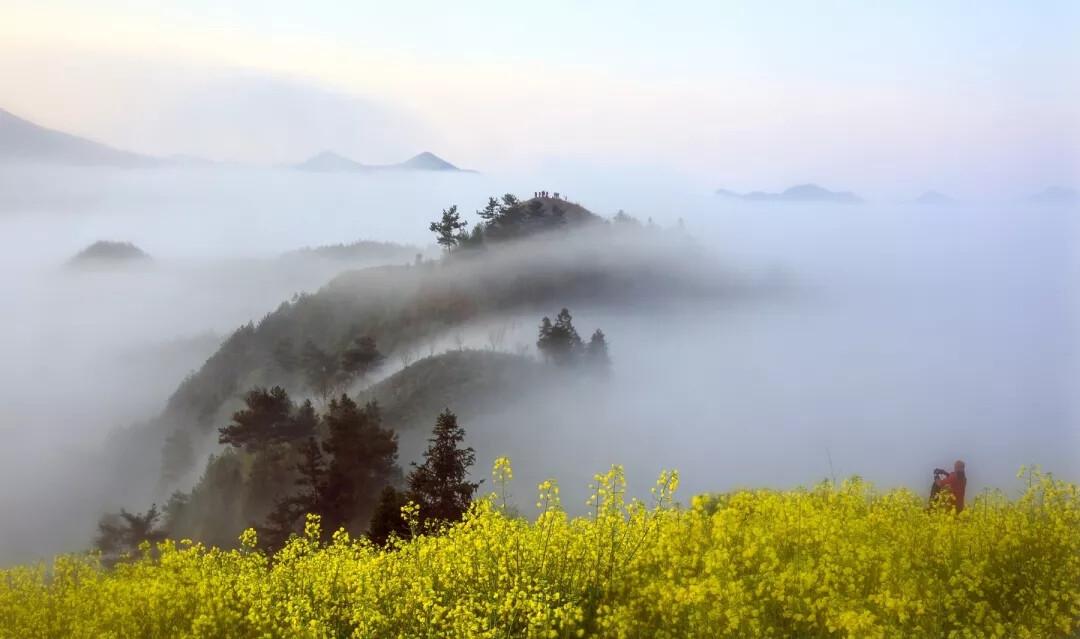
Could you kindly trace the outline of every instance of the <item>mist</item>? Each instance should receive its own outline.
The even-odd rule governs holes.
[[[580,300],[568,304],[583,335],[600,327],[608,337],[613,365],[609,378],[594,385],[552,384],[460,414],[483,478],[495,456],[509,455],[516,469],[515,495],[526,510],[538,481],[553,476],[562,483],[569,508],[582,501],[592,474],[615,462],[626,466],[634,495],[644,496],[661,468],[683,473],[683,496],[744,486],[786,487],[857,474],[883,485],[925,489],[931,469],[964,458],[974,487],[1010,487],[1019,465],[1034,463],[1074,481],[1080,472],[1080,438],[1074,417],[1077,260],[1075,210],[1012,201],[938,207],[877,203],[849,206],[761,204],[718,199],[707,186],[660,173],[541,171],[527,174],[324,174],[233,166],[133,171],[0,166],[0,235],[8,240],[0,261],[0,278],[7,302],[0,323],[6,353],[0,375],[0,508],[21,514],[0,521],[0,562],[9,563],[89,546],[97,514],[124,504],[92,452],[112,433],[157,416],[176,387],[238,326],[258,320],[297,293],[316,291],[344,271],[376,264],[281,259],[290,250],[362,239],[401,242],[433,257],[427,224],[450,204],[458,204],[472,223],[489,195],[558,187],[573,200],[606,217],[620,210],[669,228],[682,224],[704,256],[690,277],[685,254],[671,266],[697,282],[719,284],[707,294],[640,299],[633,304]],[[433,349],[485,348],[485,329],[492,320],[510,324],[504,350],[531,351],[540,314],[557,314],[555,306],[481,320],[442,336]],[[150,263],[80,271],[64,265],[76,252],[100,239],[131,241],[153,257]],[[426,431],[402,432],[402,464],[418,458]],[[553,261],[590,255],[586,242],[552,254]],[[145,451],[151,468],[161,461],[158,447]],[[383,378],[400,368],[391,352]],[[623,246],[628,262],[640,249]]]

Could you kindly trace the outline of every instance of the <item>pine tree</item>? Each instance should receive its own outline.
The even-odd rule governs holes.
[[[470,447],[460,448],[466,432],[457,423],[456,415],[447,409],[439,415],[421,465],[413,464],[413,469],[408,478],[409,495],[418,505],[421,522],[428,525],[459,520],[469,507],[479,483],[467,482],[469,468],[475,463],[475,451]]]
[[[261,449],[280,438],[281,432],[289,430],[294,406],[283,388],[276,386],[271,389],[256,388],[248,392],[245,397],[245,408],[234,413],[230,424],[219,429],[219,443],[226,444],[252,451]]]
[[[586,360],[590,365],[602,369],[607,369],[610,365],[610,360],[605,334],[598,328],[591,337],[585,351]]]
[[[331,532],[343,526],[351,530],[361,529],[368,521],[381,490],[400,476],[396,463],[398,443],[396,433],[382,426],[380,409],[373,401],[361,409],[344,393],[339,399],[331,400],[325,419],[329,433],[323,448],[332,458],[327,467],[325,484],[320,504],[324,522],[324,529]]]
[[[547,316],[542,319],[537,345],[539,351],[549,360],[557,364],[571,364],[575,362],[583,347],[582,341],[572,323],[572,318],[567,308],[563,308],[553,324]]]
[[[458,243],[458,237],[461,231],[467,227],[467,223],[461,219],[456,205],[452,205],[451,207],[442,211],[441,219],[430,224],[429,229],[436,234],[438,243],[449,251]]]
[[[502,207],[498,199],[494,197],[489,197],[488,202],[485,208],[476,212],[478,216],[486,223],[489,223],[498,218],[502,211]]]
[[[350,376],[363,378],[381,364],[386,359],[378,350],[374,339],[368,336],[364,336],[355,339],[351,346],[342,353],[341,369]]]
[[[370,522],[368,536],[372,542],[378,545],[385,545],[392,534],[402,538],[408,538],[410,531],[408,525],[403,516],[400,509],[408,503],[408,494],[388,485],[382,492]]]
[[[271,549],[281,548],[291,535],[300,531],[300,525],[307,513],[321,513],[326,481],[326,464],[319,445],[314,437],[310,437],[301,450],[301,458],[296,467],[298,474],[294,484],[300,489],[296,494],[286,496],[278,500],[267,518],[267,523],[260,531],[260,538]]]
[[[131,513],[123,509],[116,513],[107,514],[101,517],[98,524],[99,533],[95,541],[95,546],[110,561],[125,553],[133,553],[144,540],[153,544],[165,539],[166,533],[157,525],[162,514],[154,503],[145,513]]]

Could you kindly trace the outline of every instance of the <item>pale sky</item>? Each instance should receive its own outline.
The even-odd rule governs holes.
[[[556,164],[654,169],[736,189],[774,188],[805,180],[864,191],[932,188],[963,194],[990,188],[1028,189],[1057,183],[1076,186],[1080,139],[1080,3],[1072,2],[855,2],[432,2],[212,1],[160,2],[4,0],[0,7],[0,107],[40,123],[148,154],[180,153],[266,164],[295,161],[327,147],[369,162],[396,161],[424,149],[481,171],[520,170]]]

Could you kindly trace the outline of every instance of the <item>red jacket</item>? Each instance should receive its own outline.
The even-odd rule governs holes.
[[[966,475],[963,473],[951,472],[941,479],[935,480],[935,486],[942,490],[947,490],[952,495],[957,513],[964,509],[964,501],[966,485]]]

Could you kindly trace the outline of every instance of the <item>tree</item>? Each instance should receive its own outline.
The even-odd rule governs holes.
[[[408,494],[398,490],[388,484],[383,490],[370,521],[368,535],[372,542],[378,545],[385,545],[392,535],[407,539],[410,532],[408,524],[405,520],[401,511],[402,507],[408,503]]]
[[[597,329],[591,337],[589,342],[586,347],[585,352],[586,362],[592,366],[602,369],[607,369],[610,365],[610,360],[605,335],[600,329]]]
[[[355,339],[352,345],[342,353],[341,369],[350,376],[363,378],[381,364],[386,359],[377,349],[375,340],[367,335]]]
[[[436,234],[438,244],[439,244],[449,251],[459,242],[459,233],[467,227],[467,223],[461,219],[456,205],[452,205],[451,207],[442,211],[441,219],[430,224],[429,229]]]
[[[476,212],[478,216],[485,222],[489,223],[498,218],[502,211],[502,207],[498,199],[494,197],[489,197],[488,202],[485,208]]]
[[[413,464],[413,469],[408,478],[409,496],[418,504],[421,523],[453,522],[459,520],[468,509],[479,483],[467,482],[469,468],[475,463],[475,451],[470,447],[460,447],[465,435],[465,430],[458,425],[456,415],[447,408],[439,415],[421,465]]]
[[[557,364],[571,364],[575,362],[582,349],[583,343],[572,323],[572,317],[567,309],[563,307],[553,324],[547,316],[542,319],[537,344],[538,350],[549,360]]]
[[[354,530],[367,524],[381,490],[401,476],[396,464],[398,444],[396,432],[382,427],[381,413],[376,403],[370,402],[361,408],[345,394],[331,401],[324,419],[328,429],[328,435],[322,449],[333,457],[327,466],[326,477],[319,504],[326,530],[331,532],[342,526]]]
[[[291,422],[294,407],[285,390],[278,385],[270,389],[256,388],[248,392],[245,397],[245,408],[234,413],[230,424],[219,429],[219,443],[226,444],[252,451],[261,449],[273,442],[281,440],[285,434],[290,433],[294,426]]]
[[[309,339],[304,346],[301,359],[307,384],[325,402],[334,392],[340,381],[341,371],[339,359],[333,355],[322,350]]]
[[[99,533],[95,541],[96,548],[109,558],[114,559],[121,555],[134,552],[143,541],[153,544],[165,539],[167,533],[157,526],[161,513],[154,503],[144,514],[132,513],[122,509],[117,513],[108,513],[102,516],[98,524]]]
[[[286,337],[280,340],[276,343],[272,352],[272,356],[275,363],[286,373],[290,374],[297,370],[300,366],[301,360],[296,354],[292,340]]]
[[[261,532],[260,537],[270,549],[275,549],[282,547],[291,535],[299,531],[299,525],[307,513],[321,513],[323,508],[322,503],[326,487],[326,464],[320,446],[314,437],[309,437],[301,451],[301,458],[296,467],[298,474],[294,484],[300,489],[297,493],[279,499],[267,518],[267,523]]]

